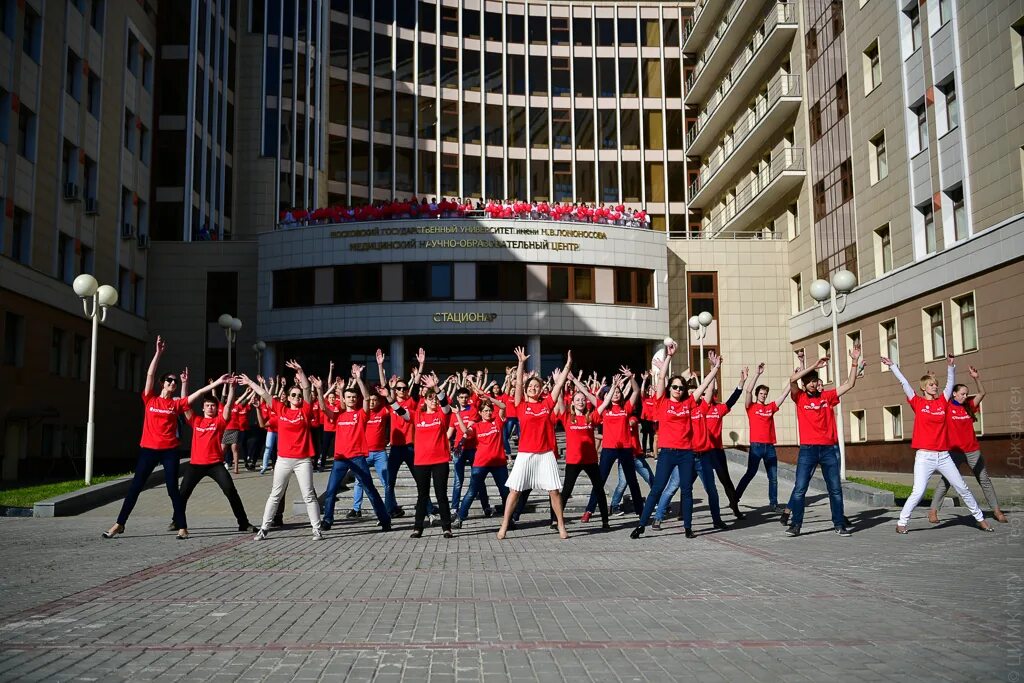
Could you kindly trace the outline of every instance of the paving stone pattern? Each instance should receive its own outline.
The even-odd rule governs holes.
[[[396,520],[396,532],[378,533],[368,504],[361,522],[342,521],[318,544],[298,516],[260,544],[237,532],[227,504],[213,481],[200,483],[188,507],[193,538],[179,543],[165,530],[171,507],[161,487],[144,493],[123,537],[109,542],[98,535],[115,517],[119,503],[66,519],[0,519],[0,681],[112,680],[533,681],[1017,681],[1024,670],[1024,543],[1024,514],[989,535],[972,529],[964,510],[943,510],[943,524],[931,528],[920,510],[907,537],[894,534],[896,511],[847,507],[857,533],[845,540],[831,533],[826,497],[815,495],[800,538],[790,539],[767,509],[763,475],[743,500],[749,518],[720,533],[712,529],[704,500],[697,504],[695,538],[687,541],[677,520],[635,542],[627,537],[635,517],[614,518],[614,531],[601,533],[595,524],[572,523],[568,542],[548,529],[546,504],[503,544],[492,535],[498,522],[474,512],[456,538],[446,542],[435,527],[418,540],[408,538],[410,518]],[[236,479],[251,519],[258,519],[271,479],[243,473]],[[351,492],[345,492],[338,509],[348,510]]]

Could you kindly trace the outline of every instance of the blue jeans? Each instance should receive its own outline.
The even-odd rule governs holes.
[[[827,487],[833,526],[844,526],[844,508],[840,474],[838,445],[802,445],[799,451],[794,488],[789,503],[791,514],[791,524],[798,527],[802,526],[805,504],[805,496],[810,480],[819,464]]]
[[[165,484],[172,503],[173,520],[180,530],[187,528],[184,502],[180,494],[178,481],[179,453],[177,449],[153,449],[141,447],[135,469],[134,476],[117,518],[117,523],[124,527],[148,479],[157,465],[163,465]]]
[[[738,501],[758,471],[760,464],[763,460],[768,480],[768,488],[769,504],[774,508],[778,503],[778,486],[777,475],[778,465],[775,445],[767,443],[751,443],[748,458],[747,470],[740,480],[736,488],[736,497]]]
[[[385,450],[368,452],[367,464],[375,469],[384,492],[385,505],[389,513],[397,506],[394,496],[393,489],[389,484],[388,455]],[[353,496],[353,510],[360,511],[364,492],[361,483],[357,480],[355,484]]]
[[[683,487],[683,509],[685,526],[689,528],[692,515],[693,504],[692,489],[693,473],[695,469],[693,450],[662,448],[659,451],[654,479],[649,494],[639,521],[639,526],[646,526],[660,498],[667,492],[669,483],[674,480],[677,486],[679,481],[684,481],[688,484]],[[669,500],[674,491],[668,493]]]
[[[612,510],[617,510],[619,507],[627,486],[626,480],[620,463],[618,470],[618,480],[617,485],[613,492],[610,506]],[[635,457],[634,464],[637,474],[650,486],[653,479],[653,473],[644,457]]]
[[[680,479],[679,468],[674,468],[671,473],[670,477],[660,498],[657,503],[654,514],[655,521],[663,521],[666,511],[670,508],[672,498],[679,489],[679,483]]]
[[[278,433],[267,431],[265,445],[262,464],[262,469],[266,470],[270,464],[272,453],[274,456],[275,461],[276,459],[276,448]]]
[[[601,487],[605,484],[613,466],[617,461],[621,467],[626,483],[629,488],[635,512],[639,509],[642,497],[637,478],[636,459],[631,448],[602,448],[599,461],[601,480]],[[597,505],[596,495],[592,492],[586,508],[587,512],[593,513]],[[613,498],[611,507],[615,508],[616,504]]]
[[[508,477],[508,468],[504,465],[481,467],[472,466],[471,471],[469,488],[465,497],[461,501],[461,507],[457,509],[459,519],[465,520],[468,516],[470,506],[477,495],[485,492],[485,482],[487,474],[491,475],[499,491],[503,506],[508,494],[508,489],[506,484]],[[482,502],[484,509],[489,507]],[[483,501],[483,495],[480,500]]]
[[[696,473],[705,489],[712,518],[714,523],[718,524],[722,522],[719,507],[719,499],[716,482],[715,462],[715,451],[706,451],[695,454]],[[695,478],[691,477],[690,482],[691,489]],[[684,510],[684,526],[689,527],[685,522],[686,514]]]
[[[472,469],[476,449],[468,449],[458,448],[453,453],[454,464],[453,469],[452,486],[450,506],[451,510],[459,510],[462,499],[462,492],[466,466],[469,465]],[[481,505],[485,511],[491,509],[485,486],[478,490]]]
[[[393,512],[398,507],[394,492],[400,465],[405,464],[411,473],[415,476],[414,461],[414,448],[413,444],[408,444],[404,445],[392,445],[389,452],[387,461],[388,475],[388,481],[392,494],[392,498],[395,502],[395,507],[390,509],[389,512]],[[434,503],[428,497],[426,514],[433,515],[435,512]]]
[[[503,445],[507,457],[511,457],[511,450],[510,441],[513,431],[519,434],[519,421],[517,417],[508,417],[505,422],[503,430]]]
[[[333,515],[336,502],[335,499],[345,477],[350,468],[357,481],[361,483],[368,494],[375,513],[384,526],[390,525],[391,519],[382,499],[373,483],[368,463],[364,457],[357,457],[350,459],[339,458],[334,460],[326,491],[324,497],[324,508],[323,521],[333,525]]]

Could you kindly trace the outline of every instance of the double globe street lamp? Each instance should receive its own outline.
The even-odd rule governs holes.
[[[707,334],[708,327],[713,323],[713,315],[709,312],[705,311],[697,315],[691,316],[688,321],[688,326],[698,337],[700,348],[700,374],[701,382],[703,382],[705,373],[704,370],[704,340]]]
[[[857,281],[855,274],[845,269],[837,272],[833,275],[830,282],[823,279],[817,279],[810,284],[810,295],[817,302],[823,315],[827,318],[831,318],[832,332],[832,368],[834,385],[838,388],[840,381],[840,371],[838,323],[838,316],[844,312],[847,304],[847,295],[856,287]],[[842,480],[846,481],[846,462],[844,413],[841,405],[836,405],[837,432],[840,457],[840,475]]]
[[[98,331],[99,323],[105,321],[108,308],[116,305],[118,298],[118,291],[110,285],[100,285],[91,274],[80,274],[73,282],[72,286],[75,293],[81,298],[85,315],[92,320],[89,385],[88,415],[85,452],[85,484],[90,486],[93,472],[95,387]]]
[[[224,329],[228,345],[228,373],[232,373],[232,350],[238,333],[242,327],[242,321],[228,313],[219,316],[218,321],[219,326]]]

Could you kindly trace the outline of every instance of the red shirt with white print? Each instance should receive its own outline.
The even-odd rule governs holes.
[[[473,435],[476,442],[476,451],[473,462],[473,467],[490,467],[503,466],[507,464],[507,459],[504,451],[502,435],[504,422],[499,416],[494,415],[490,421],[477,420],[469,425],[469,433]]]
[[[274,398],[273,409],[278,419],[278,456],[285,458],[308,458],[313,456],[315,452],[311,432],[313,420],[313,404],[303,401],[298,408],[292,408],[278,400]]]
[[[969,398],[963,405],[950,401],[948,408],[949,425],[948,429],[950,449],[956,449],[966,453],[981,450],[974,427],[975,421],[974,417],[977,413],[977,407],[973,399]]]
[[[545,396],[542,400],[534,402],[525,399],[517,408],[518,417],[520,425],[519,453],[538,453],[553,452],[555,448],[554,419],[554,402],[550,396]]]
[[[416,411],[414,418],[416,437],[414,449],[414,465],[429,465],[447,463],[450,458],[449,441],[447,434],[451,418],[450,413],[444,413],[440,408],[432,412]]]
[[[659,401],[656,414],[659,422],[659,429],[658,434],[659,448],[666,448],[688,450],[693,450],[693,439],[691,413],[697,407],[691,395],[681,401],[676,401],[669,398],[663,398]]]
[[[595,437],[595,426],[601,422],[601,416],[595,411],[587,415],[563,414],[559,417],[565,431],[566,439],[565,460],[566,464],[598,464]]]
[[[634,447],[630,433],[629,420],[633,413],[633,405],[627,401],[619,405],[612,404],[602,413],[603,432],[602,449],[607,448],[621,449]]]
[[[207,417],[200,415],[193,415],[190,422],[193,432],[190,457],[190,463],[197,465],[215,465],[223,462],[221,439],[229,423],[222,417],[222,412],[218,412],[214,417]]]
[[[366,448],[368,452],[376,452],[385,450],[388,442],[388,435],[390,431],[391,411],[388,406],[384,405],[375,410],[369,411],[367,414],[365,433]],[[397,417],[394,419],[403,419]]]
[[[159,395],[143,393],[141,398],[144,405],[144,419],[140,447],[158,450],[164,450],[178,448],[179,440],[177,433],[177,416],[190,409],[187,398],[163,398]]]
[[[350,410],[345,409],[334,418],[335,430],[335,449],[334,456],[335,460],[367,456],[367,448],[365,438],[367,415],[365,411],[360,408]]]
[[[934,399],[930,399],[916,395],[908,400],[915,414],[911,447],[915,449],[920,449],[932,451],[947,451],[950,447],[950,442],[948,430],[949,421],[947,417],[949,410],[949,403],[944,395],[940,394]]]
[[[396,446],[409,445],[413,443],[415,432],[414,420],[417,409],[416,402],[410,397],[397,404],[409,414],[409,421],[395,414],[390,422],[390,442],[392,446]]]
[[[729,406],[723,403],[716,402],[712,403],[704,402],[701,408],[703,414],[706,432],[706,440],[708,444],[708,449],[723,449],[723,417],[730,412]]]
[[[839,404],[839,398],[835,390],[827,390],[813,396],[804,391],[798,393],[795,402],[797,414],[799,441],[801,445],[812,445],[829,446],[838,444],[835,417],[833,407]]]
[[[751,444],[757,443],[776,444],[776,435],[774,419],[774,415],[778,412],[779,408],[775,402],[764,404],[755,401],[747,409],[749,429],[749,439]]]

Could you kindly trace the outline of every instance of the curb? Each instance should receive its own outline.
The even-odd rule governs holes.
[[[844,502],[851,502],[870,507],[895,507],[895,500],[893,492],[880,489],[853,482],[847,481],[842,483]],[[796,466],[779,461],[778,466],[778,478],[780,482],[785,481],[791,483],[795,482],[796,474]],[[746,467],[748,458],[747,452],[736,449],[725,449],[726,457],[730,462]],[[827,488],[820,471],[816,471],[810,480],[809,488],[819,492],[826,492]],[[780,504],[783,499],[780,495]]]
[[[31,517],[60,517],[76,515],[123,498],[129,490],[133,477],[129,476],[122,479],[89,486],[72,492],[37,502],[33,507]],[[150,488],[163,483],[164,479],[163,466],[157,466],[146,482],[144,488]],[[189,461],[187,457],[180,460],[180,467]]]

